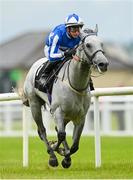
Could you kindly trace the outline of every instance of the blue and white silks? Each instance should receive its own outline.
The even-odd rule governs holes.
[[[59,61],[63,59],[64,57],[64,51],[65,51],[69,49],[73,48],[77,45],[78,45],[80,41],[80,37],[74,38],[70,37],[67,32],[65,25],[66,24],[62,24],[60,25],[59,25],[52,30],[52,31],[48,36],[46,40],[46,44],[44,50],[46,56],[51,62],[54,61]]]

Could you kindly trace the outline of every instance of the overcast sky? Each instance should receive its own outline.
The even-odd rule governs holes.
[[[33,31],[42,31],[47,29],[51,29],[58,24],[63,23],[65,18],[68,14],[75,13],[81,16],[85,23],[85,26],[88,27],[93,28],[97,22],[99,29],[99,36],[103,39],[109,41],[114,41],[120,43],[128,42],[133,41],[133,0],[0,0],[0,43],[7,41],[13,38],[17,35],[28,32]]]

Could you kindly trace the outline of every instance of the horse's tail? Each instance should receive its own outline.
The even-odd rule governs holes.
[[[29,102],[24,92],[23,88],[13,88],[13,92],[17,93],[20,98],[22,101],[22,102],[24,105],[29,107]]]

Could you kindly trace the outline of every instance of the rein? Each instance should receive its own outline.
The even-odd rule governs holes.
[[[70,81],[69,72],[69,68],[71,61],[72,60],[70,60],[65,68],[62,78],[61,79],[58,75],[57,78],[66,84],[72,91],[81,96],[86,96],[87,94],[87,92],[81,92],[81,90],[79,90],[73,87]],[[64,80],[64,76],[65,76],[66,69],[67,69],[67,73],[68,81]],[[87,86],[85,90],[87,89],[88,85]],[[89,83],[88,82],[88,84],[89,84]],[[82,89],[82,91],[83,91],[83,90]]]
[[[68,81],[70,85],[72,88],[73,89],[76,91],[80,92],[81,94],[81,92],[86,90],[87,89],[90,82],[88,80],[88,82],[85,88],[79,89],[75,88],[72,84],[70,80],[69,73],[70,75],[69,70],[69,69],[71,61],[69,61],[67,69],[67,73]]]

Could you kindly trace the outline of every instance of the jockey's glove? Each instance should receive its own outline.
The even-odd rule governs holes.
[[[71,56],[76,54],[76,50],[75,49],[71,49],[69,50],[64,52],[64,56],[67,57],[73,57]]]

